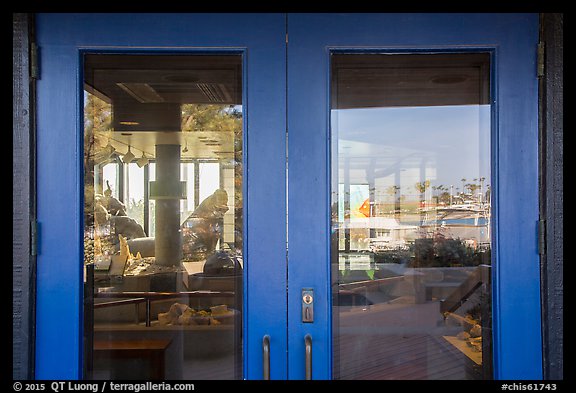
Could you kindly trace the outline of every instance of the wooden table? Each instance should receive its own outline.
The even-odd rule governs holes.
[[[149,375],[150,379],[161,380],[165,379],[165,351],[171,343],[172,339],[146,339],[142,340],[95,340],[93,348],[94,350],[94,358],[110,358],[115,359],[138,358],[150,358],[150,371]]]

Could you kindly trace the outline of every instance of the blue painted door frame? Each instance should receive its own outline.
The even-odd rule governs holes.
[[[494,373],[496,379],[538,379],[542,377],[539,259],[537,245],[538,201],[538,145],[536,51],[538,39],[538,14],[319,14],[288,14],[288,204],[289,218],[288,241],[288,316],[289,378],[304,379],[304,336],[310,334],[313,340],[313,378],[318,379],[331,379],[330,232],[330,189],[329,58],[332,51],[396,53],[453,51],[483,51],[492,53],[493,117],[492,150],[495,238],[493,280]],[[315,324],[302,323],[299,317],[301,312],[300,290],[304,287],[314,288],[316,296]]]
[[[38,82],[37,149],[39,242],[37,276],[36,379],[74,379],[82,376],[82,194],[82,52],[125,52],[192,53],[200,51],[243,54],[244,71],[245,161],[244,193],[245,213],[245,255],[244,378],[259,379],[262,375],[262,336],[271,336],[271,376],[275,379],[302,379],[304,375],[304,336],[309,333],[313,339],[313,378],[331,379],[330,273],[329,242],[330,215],[329,56],[332,50],[370,50],[387,53],[413,51],[489,51],[493,59],[493,177],[495,236],[495,268],[493,272],[494,377],[502,379],[541,379],[540,286],[536,228],[538,217],[538,155],[536,45],[538,38],[538,15],[530,14],[260,14],[38,14],[36,22],[41,77]],[[315,323],[301,323],[301,288],[315,288]],[[286,234],[286,194],[289,216]],[[288,180],[285,173],[288,153]],[[286,265],[286,238],[289,251]]]
[[[286,379],[286,296],[285,292],[286,270],[285,153],[285,14],[39,14],[37,18],[37,38],[40,51],[41,76],[38,86],[38,217],[41,242],[38,253],[37,299],[36,377],[40,379],[74,379],[82,377],[82,281],[83,209],[82,152],[83,142],[81,53],[88,52],[138,53],[143,51],[157,53],[239,53],[243,54],[244,152],[245,157],[244,174],[244,311],[244,373],[246,378],[255,379],[262,377],[262,337],[267,334],[271,337],[271,377],[279,379]]]

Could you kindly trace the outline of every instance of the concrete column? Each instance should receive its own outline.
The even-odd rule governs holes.
[[[156,182],[159,188],[166,191],[161,193],[166,196],[156,199],[155,212],[155,256],[156,264],[167,266],[179,265],[182,257],[182,234],[180,228],[180,202],[179,195],[175,191],[180,189],[180,145],[156,145]]]

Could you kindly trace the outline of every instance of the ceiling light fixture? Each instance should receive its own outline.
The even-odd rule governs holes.
[[[130,149],[130,145],[129,144],[127,153],[123,156],[122,161],[127,164],[128,164],[133,161],[133,160],[135,157],[133,153],[132,153]]]
[[[136,163],[138,166],[139,167],[141,168],[149,163],[149,159],[146,157],[144,152],[142,152],[142,157],[137,160]]]

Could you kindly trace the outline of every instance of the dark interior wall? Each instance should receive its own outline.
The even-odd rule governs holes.
[[[541,130],[540,144],[541,158],[540,186],[541,190],[541,216],[545,221],[545,242],[541,261],[542,265],[543,355],[543,370],[545,379],[563,380],[563,211],[563,14],[546,13],[541,15],[541,40],[545,46],[544,73],[541,82],[540,104],[541,116],[540,122]]]
[[[34,252],[31,248],[31,231],[34,214],[34,167],[34,109],[33,102],[34,92],[33,81],[30,76],[30,63],[29,48],[34,18],[29,14],[19,13],[13,15],[13,277],[13,304],[12,308],[13,322],[13,379],[31,379],[34,374],[34,360],[33,356],[34,340],[34,275],[35,261]]]

